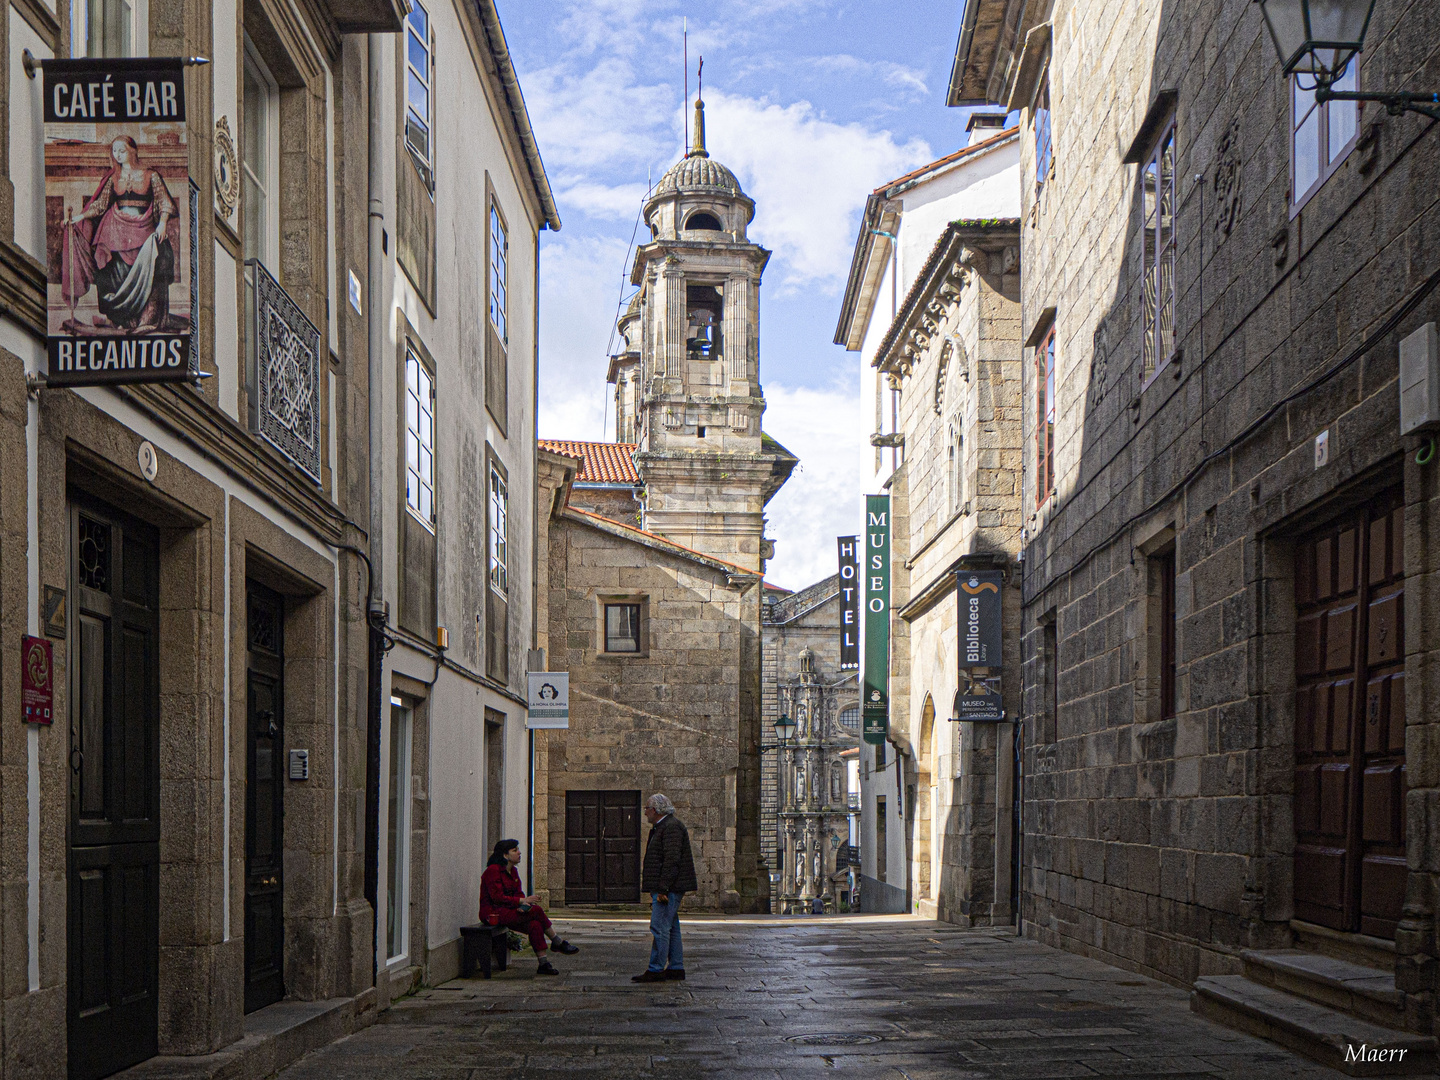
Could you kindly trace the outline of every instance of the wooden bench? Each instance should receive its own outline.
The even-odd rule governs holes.
[[[477,964],[484,979],[491,978],[493,967],[503,971],[507,969],[509,951],[508,932],[505,927],[480,923],[461,927],[462,947],[460,974],[461,978],[472,978]]]

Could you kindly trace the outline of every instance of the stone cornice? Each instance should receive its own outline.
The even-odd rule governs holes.
[[[6,310],[0,311],[21,323],[40,337],[44,337],[46,332],[45,294],[46,287],[44,266],[13,243],[0,242],[0,304]]]
[[[289,462],[224,414],[185,388],[156,385],[117,386],[113,390],[129,403],[163,425],[230,474],[244,477],[249,483],[312,530],[326,542],[332,544],[342,540],[348,518],[299,467]]]

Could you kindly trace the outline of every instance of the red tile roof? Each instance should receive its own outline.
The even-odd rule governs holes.
[[[540,439],[539,446],[544,450],[580,459],[582,463],[576,482],[639,484],[641,481],[633,459],[637,444]]]

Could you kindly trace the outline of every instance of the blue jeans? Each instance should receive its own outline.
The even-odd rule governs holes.
[[[684,970],[680,925],[678,915],[682,893],[667,893],[664,900],[659,899],[660,894],[652,894],[652,911],[650,924],[653,940],[648,970],[654,972],[666,970]]]

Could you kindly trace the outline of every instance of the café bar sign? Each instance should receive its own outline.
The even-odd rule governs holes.
[[[47,265],[48,385],[52,387],[191,380],[195,377],[192,347],[194,219],[191,213],[183,59],[177,58],[48,60],[42,61]]]
[[[956,695],[955,718],[961,721],[999,722],[1004,719],[1000,689],[1002,633],[1001,628],[1003,574],[998,571],[972,571],[963,569],[957,572],[957,589],[960,635],[959,690]]]

